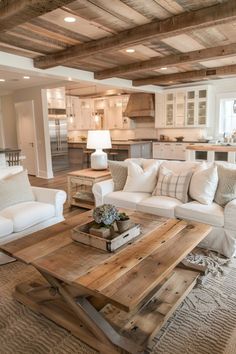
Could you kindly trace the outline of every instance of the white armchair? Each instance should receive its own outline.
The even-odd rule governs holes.
[[[31,187],[35,197],[35,201],[24,202],[12,205],[0,211],[0,244],[6,243],[52,225],[60,222],[64,220],[63,213],[63,205],[66,200],[66,192],[61,190],[52,189],[36,187]],[[0,169],[0,179],[5,177],[7,173],[6,169]],[[9,169],[9,172],[14,174],[23,169]]]

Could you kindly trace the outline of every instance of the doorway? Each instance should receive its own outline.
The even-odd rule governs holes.
[[[31,101],[26,101],[15,104],[16,115],[17,119],[17,135],[19,148],[21,149],[21,154],[25,157],[22,161],[23,167],[28,170],[28,174],[33,175],[37,175],[38,170],[37,155],[35,133],[35,126],[34,107],[34,103],[31,99]]]

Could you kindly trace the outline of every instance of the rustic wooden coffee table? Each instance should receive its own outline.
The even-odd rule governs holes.
[[[128,212],[133,220],[140,223],[142,227],[142,234],[132,243],[125,246],[114,254],[100,250],[72,241],[71,236],[71,229],[75,226],[92,220],[91,211],[73,217],[66,221],[7,244],[1,247],[3,251],[20,260],[35,267],[47,282],[18,284],[14,293],[15,299],[67,329],[83,341],[103,354],[128,353],[145,353],[147,348],[152,348],[154,337],[161,327],[193,287],[199,274],[195,271],[177,267],[181,261],[211,230],[210,226],[198,223],[193,223],[172,219],[167,219],[148,214],[132,211]]]

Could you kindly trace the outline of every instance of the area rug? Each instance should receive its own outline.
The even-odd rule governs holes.
[[[197,285],[155,338],[155,346],[151,353],[156,354],[236,354],[236,259],[228,265],[223,267],[224,274],[216,277],[210,274],[205,282]],[[92,354],[97,353],[65,330],[43,317],[35,314],[30,310],[12,299],[12,293],[16,283],[37,278],[37,273],[31,266],[27,266],[19,262],[13,262],[0,267],[0,354]]]

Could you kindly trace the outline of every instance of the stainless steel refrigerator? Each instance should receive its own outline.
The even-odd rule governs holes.
[[[69,167],[68,151],[67,134],[67,124],[66,113],[65,109],[49,109],[48,111],[49,125],[49,129],[51,149],[52,163],[53,171],[60,171],[65,169]]]

